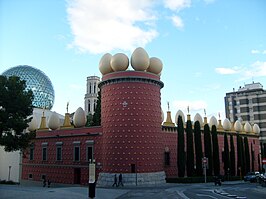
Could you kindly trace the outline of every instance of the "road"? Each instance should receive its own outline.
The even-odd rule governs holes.
[[[242,182],[228,183],[224,182],[222,186],[216,186],[212,183],[200,184],[166,184],[154,187],[129,187],[111,188],[113,187],[105,188],[96,188],[96,199],[169,199],[206,199],[211,198],[209,199],[247,198],[251,199],[266,198],[266,187],[262,187],[255,183],[246,183]],[[0,199],[22,199],[26,198],[35,199],[47,199],[51,198],[56,199],[76,199],[88,198],[88,188],[76,186],[77,187],[58,187],[44,188],[40,186],[8,185],[0,185]]]

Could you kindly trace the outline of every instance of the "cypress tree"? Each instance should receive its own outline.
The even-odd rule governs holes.
[[[189,177],[193,176],[194,172],[194,152],[193,139],[192,124],[190,120],[187,121],[186,130],[186,148],[187,154],[186,152],[187,157],[186,160],[187,176]]]
[[[196,121],[194,125],[194,139],[195,147],[196,163],[196,174],[197,176],[201,176],[203,175],[202,162],[203,155],[202,148],[201,133],[201,129],[199,121]]]
[[[229,148],[227,135],[228,134],[224,133],[224,153],[223,157],[224,163],[224,173],[229,175],[228,171],[230,170],[230,161]]]
[[[204,149],[205,157],[209,158],[208,159],[208,165],[207,174],[208,176],[212,176],[213,167],[212,152],[212,146],[210,133],[210,129],[208,124],[205,124],[204,127]]]
[[[213,154],[213,164],[214,174],[215,176],[219,176],[220,174],[220,166],[219,151],[219,147],[217,134],[217,130],[215,125],[213,125],[212,128],[211,132],[212,136],[212,140]]]
[[[178,116],[178,124],[177,128],[178,134],[177,139],[178,137],[177,154],[177,158],[178,172],[178,176],[180,177],[184,177],[185,173],[185,159],[184,142],[184,128],[182,118],[181,116]]]
[[[249,172],[250,172],[250,154],[249,149],[248,138],[246,137],[244,137],[245,154],[245,174]]]
[[[234,135],[230,134],[230,172],[231,176],[235,176],[235,170],[236,172],[235,167],[235,150],[233,136]]]
[[[250,146],[251,150],[251,159],[252,163],[251,164],[252,166],[251,171],[254,172],[254,167],[255,169],[254,162],[254,155],[253,146],[251,142],[251,148]]]
[[[92,122],[92,126],[100,126],[101,124],[101,90],[99,90],[98,94],[96,107],[95,112],[93,115]]]

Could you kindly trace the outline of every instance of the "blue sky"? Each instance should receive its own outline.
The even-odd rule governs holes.
[[[259,82],[266,86],[266,1],[262,0],[143,0],[136,1],[130,0],[26,0],[0,0],[0,74],[11,67],[19,65],[30,65],[38,68],[48,75],[53,83],[55,91],[55,103],[52,110],[62,114],[66,111],[66,103],[70,100],[69,111],[73,112],[79,107],[84,107],[84,97],[86,90],[86,77],[92,75],[101,76],[98,67],[99,61],[103,54],[108,53],[115,54],[121,52],[126,54],[130,57],[135,48],[140,46],[146,49],[150,57],[154,56],[161,59],[164,66],[161,78],[165,85],[161,91],[163,111],[167,112],[167,101],[169,101],[173,120],[177,110],[181,109],[187,115],[187,106],[189,106],[192,119],[197,112],[204,116],[204,108],[209,118],[212,114],[217,117],[219,111],[224,119],[224,99],[225,93],[251,82]]]

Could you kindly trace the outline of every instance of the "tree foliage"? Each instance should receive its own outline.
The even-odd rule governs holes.
[[[217,134],[217,130],[215,125],[213,125],[211,129],[212,139],[213,155],[213,166],[214,174],[215,176],[219,176],[220,174],[220,166],[219,151],[219,147]]]
[[[205,124],[204,127],[204,147],[205,157],[209,158],[208,159],[208,165],[207,174],[208,176],[212,176],[213,167],[212,150],[212,145],[211,140],[210,129],[208,124]]]
[[[202,176],[203,172],[202,166],[202,162],[203,154],[202,149],[201,132],[201,127],[199,121],[196,121],[194,125],[194,141],[195,147],[196,163],[196,175],[198,176]]]
[[[178,134],[177,138],[178,138],[177,152],[177,156],[178,174],[179,177],[184,177],[185,173],[185,159],[184,142],[184,130],[183,121],[181,116],[178,116],[178,124],[177,128]]]
[[[93,115],[92,122],[92,126],[100,126],[101,124],[101,90],[99,90],[97,99],[97,103],[96,107],[95,112]]]
[[[230,171],[230,161],[229,148],[227,135],[228,134],[224,133],[224,152],[223,156],[224,166],[224,171],[225,175],[227,172],[229,175],[228,171]]]
[[[187,154],[186,152],[187,157],[186,161],[187,175],[189,177],[193,176],[194,172],[194,152],[193,137],[192,124],[190,120],[187,120],[186,131],[186,148]]]
[[[245,174],[249,172],[250,172],[250,155],[249,148],[248,139],[245,135],[244,139],[244,143],[245,155],[245,166],[246,164],[245,169]]]
[[[33,98],[33,94],[31,90],[26,91],[26,82],[18,77],[14,76],[8,78],[4,76],[0,76],[0,138],[0,145],[4,146],[5,150],[9,152],[12,151],[23,150],[27,148],[30,141],[32,139],[35,137],[35,132],[27,133],[24,131],[27,127],[32,118],[28,118],[32,114],[33,108],[32,104]]]
[[[231,176],[235,176],[236,171],[235,168],[235,148],[234,143],[233,136],[234,135],[230,134],[230,172]]]

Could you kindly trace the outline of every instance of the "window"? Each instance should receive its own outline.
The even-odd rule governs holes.
[[[29,173],[31,174],[28,174],[28,178],[31,179],[33,178],[33,174]]]
[[[47,147],[43,147],[42,150],[42,159],[43,161],[47,161]]]
[[[80,146],[75,146],[74,149],[74,161],[80,161]]]
[[[89,160],[93,161],[93,146],[87,146],[87,161],[91,161]]]
[[[30,147],[30,151],[29,160],[33,160],[34,158],[34,145],[31,145]]]
[[[165,158],[164,156],[164,162],[165,166],[169,166],[170,164],[170,152],[168,151],[169,152],[165,152],[164,154]]]
[[[57,146],[56,149],[56,159],[57,161],[61,161],[62,159],[62,146]]]

